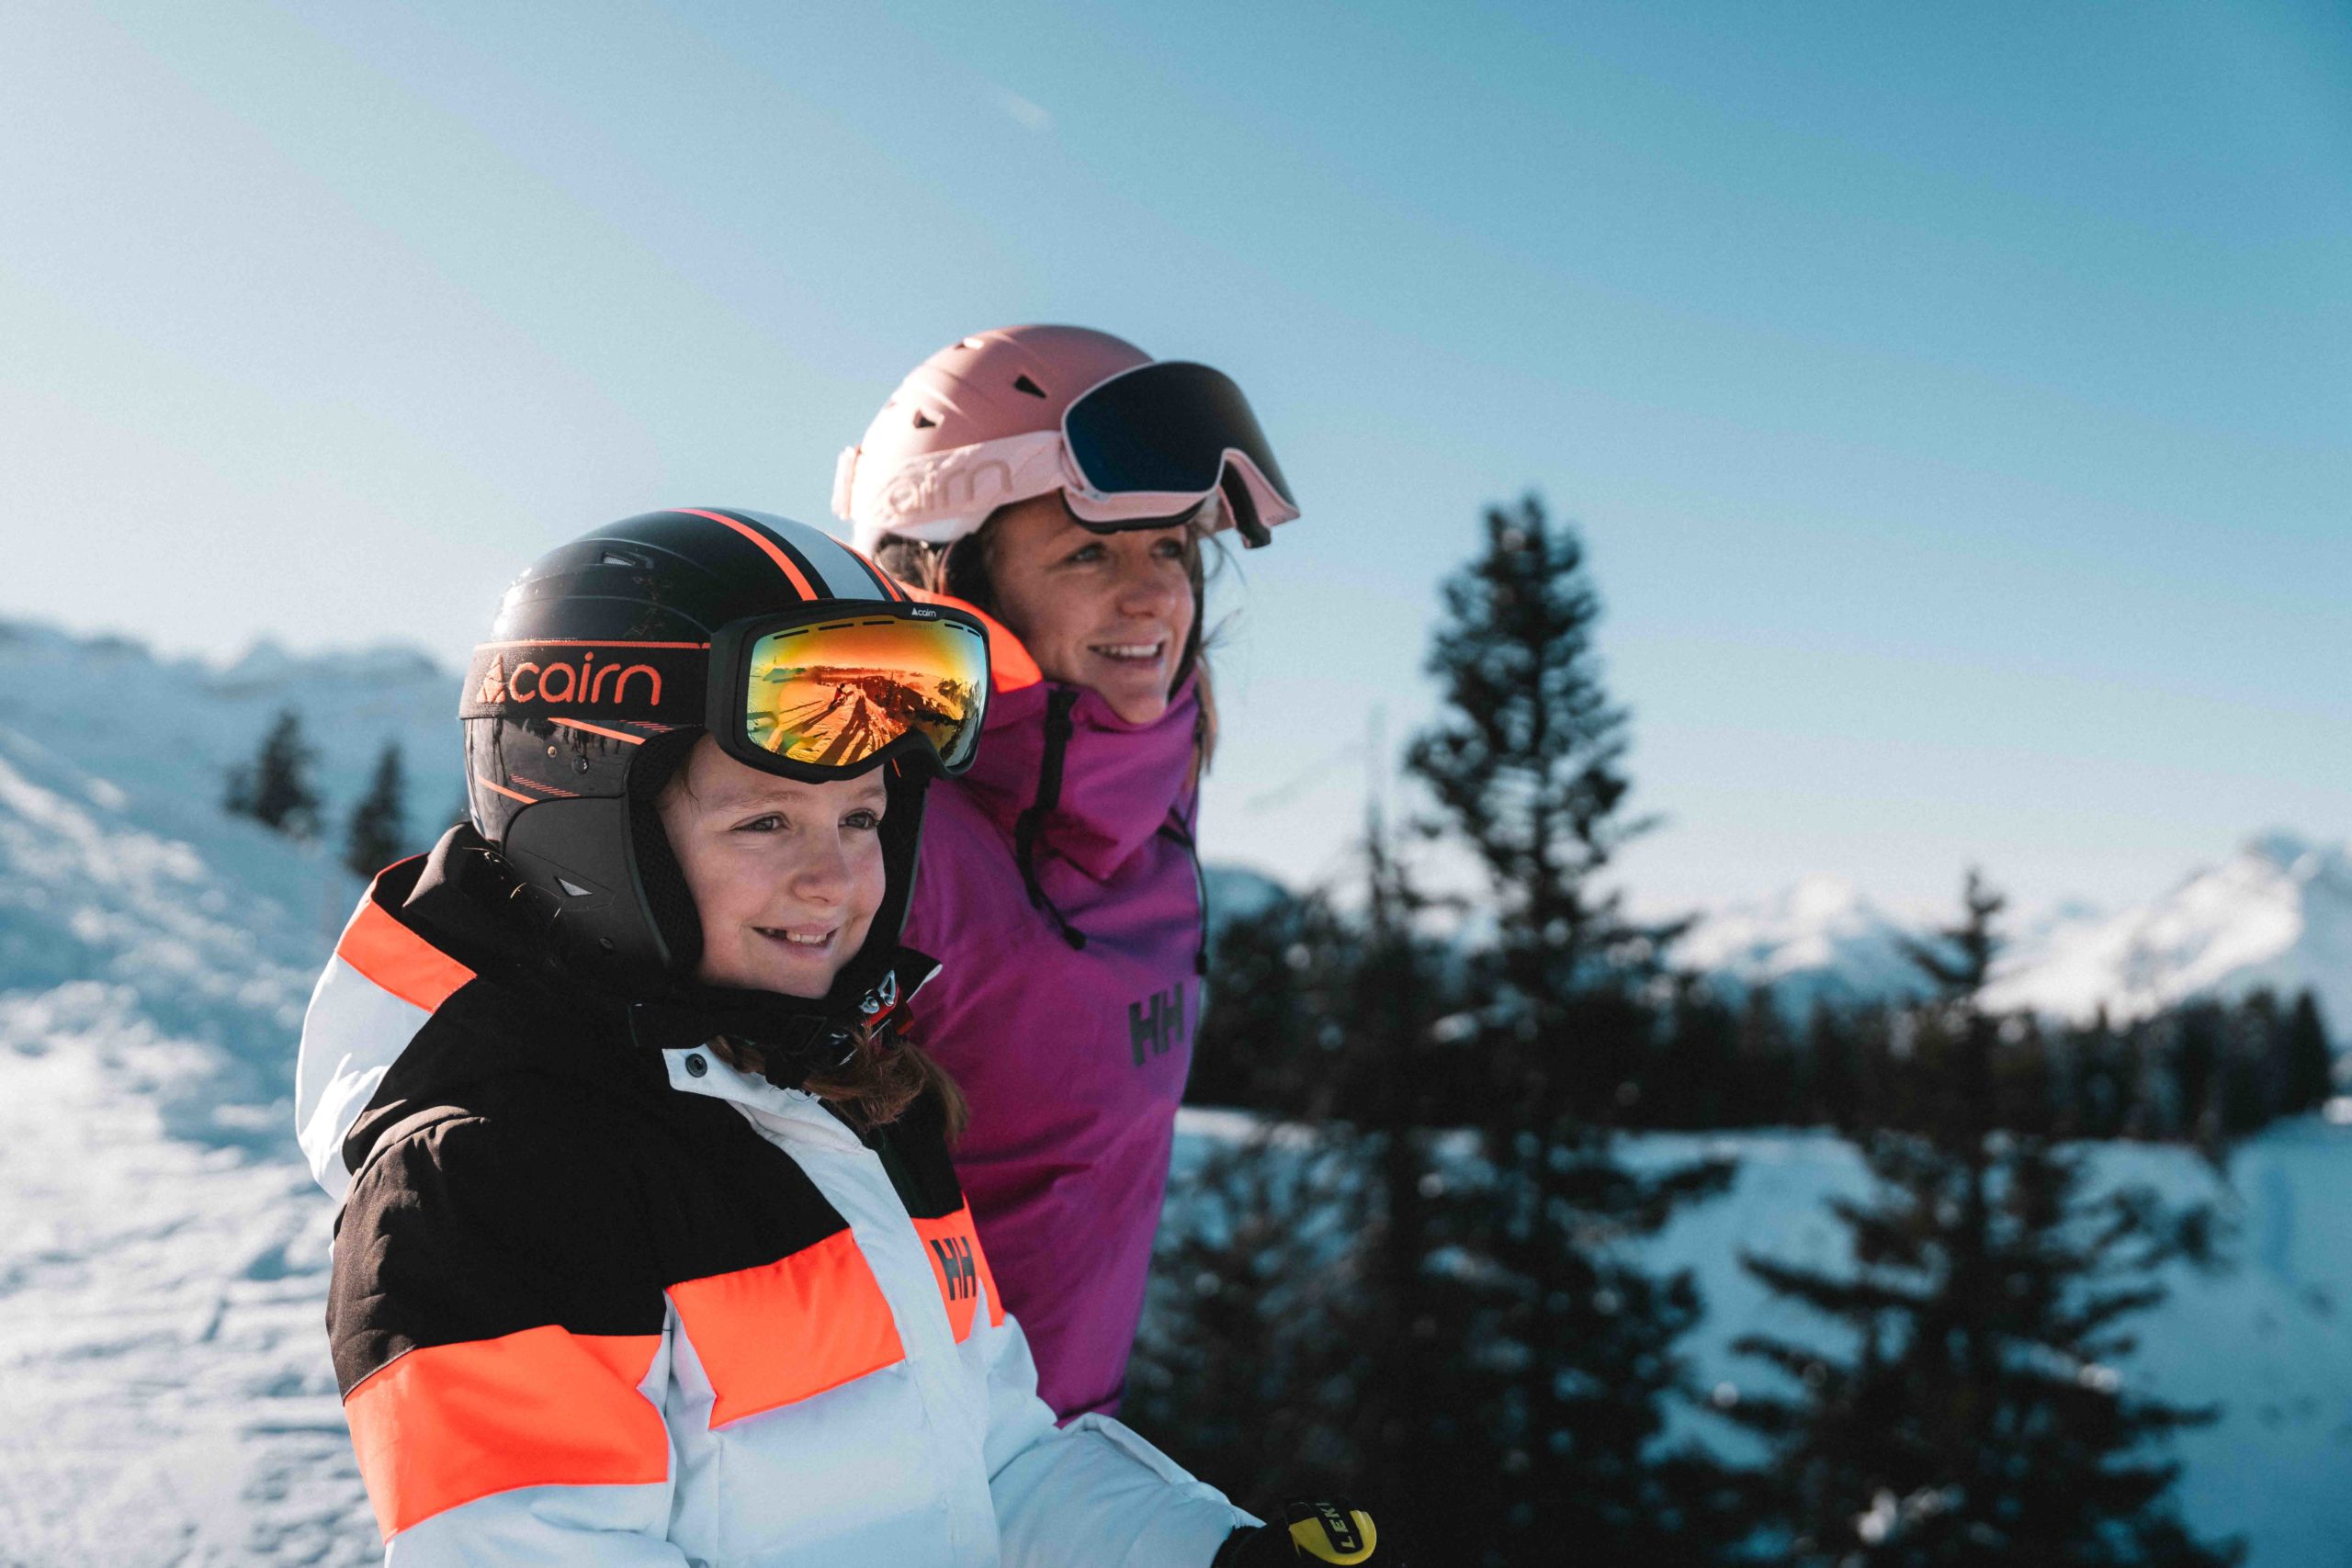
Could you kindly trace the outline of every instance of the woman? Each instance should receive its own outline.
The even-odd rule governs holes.
[[[990,616],[995,682],[979,761],[938,793],[908,926],[909,941],[946,961],[921,1007],[920,1034],[964,1086],[975,1115],[956,1163],[1009,1303],[1030,1337],[1045,1397],[1063,1417],[1116,1410],[1137,1324],[1205,972],[1200,884],[1193,847],[1196,782],[1215,735],[1201,666],[1204,537],[1230,525],[1253,546],[1298,513],[1240,389],[1206,366],[1159,361],[1105,333],[1029,325],[966,337],[916,367],[839,466],[834,503],[865,547],[910,585]]]
[[[379,876],[341,941],[307,1018],[298,1097],[305,1143],[324,1182],[342,1198],[328,1324],[346,1413],[390,1563],[840,1564],[1216,1564],[1367,1561],[1369,1520],[1338,1506],[1276,1530],[1259,1525],[1112,1419],[1058,1427],[1036,1390],[1022,1327],[1004,1312],[946,1153],[961,1108],[951,1081],[897,1032],[900,1006],[934,967],[899,942],[931,774],[969,765],[989,697],[983,628],[967,615],[893,597],[863,560],[815,530],[752,513],[674,511],[628,520],[557,550],[519,579],[469,671],[461,704],[474,822]]]

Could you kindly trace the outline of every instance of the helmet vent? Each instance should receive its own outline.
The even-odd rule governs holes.
[[[652,563],[646,557],[607,548],[600,556],[598,564],[642,570],[649,570]]]
[[[1026,375],[1023,374],[1013,381],[1014,389],[1043,400],[1048,395]]]
[[[912,423],[915,428],[927,429],[935,427],[938,422],[931,417],[919,408],[913,414]]]

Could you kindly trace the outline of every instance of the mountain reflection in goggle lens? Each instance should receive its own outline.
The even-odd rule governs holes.
[[[985,648],[978,635],[953,622],[890,620],[797,628],[760,637],[753,643],[746,694],[746,731],[753,745],[795,761],[821,766],[854,766],[911,731],[926,735],[946,767],[960,767],[976,744],[987,682]]]

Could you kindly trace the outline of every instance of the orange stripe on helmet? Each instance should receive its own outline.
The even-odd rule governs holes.
[[[483,642],[476,645],[477,649],[488,648],[568,647],[662,649],[707,649],[710,645],[706,641],[641,641],[626,639],[533,637]]]
[[[675,508],[680,513],[700,517],[722,524],[756,546],[781,570],[805,600],[812,602],[827,596],[816,592],[797,566],[762,532],[738,520],[718,513],[690,508]]]
[[[967,1203],[952,1215],[940,1218],[913,1220],[913,1226],[923,1242],[946,1308],[954,1338],[959,1343],[969,1337],[979,1298],[985,1291],[991,1324],[1001,1325],[1003,1312]]]
[[[907,601],[908,593],[897,581],[868,555],[845,542],[836,540],[839,544],[863,564],[873,575],[889,599],[899,602]]]
[[[591,733],[629,744],[641,745],[646,738],[629,734],[577,719],[550,716],[549,722],[555,725]]]
[[[904,583],[905,592],[916,602],[959,609],[976,616],[988,631],[991,684],[997,692],[1011,692],[1039,683],[1044,678],[1041,670],[1019,637],[991,615],[961,599]]]
[[[905,1359],[889,1305],[849,1229],[845,1229],[771,1264],[673,1285],[668,1292],[715,1392],[711,1427],[814,1396]]]
[[[476,781],[497,794],[525,804],[537,804],[537,797],[526,795],[500,784],[478,773]]]
[[[454,992],[475,977],[475,973],[405,926],[376,901],[370,891],[340,937],[335,954],[380,988],[429,1013],[436,1010]]]
[[[661,1345],[660,1336],[578,1336],[548,1325],[487,1340],[413,1348],[372,1373],[349,1393],[344,1405],[362,1475],[384,1540],[451,1508],[490,1495],[526,1486],[660,1483],[669,1475],[667,1432],[659,1407],[639,1391]]]

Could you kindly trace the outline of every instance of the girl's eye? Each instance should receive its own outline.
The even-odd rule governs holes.
[[[784,819],[778,815],[768,814],[746,821],[738,825],[737,831],[760,832],[771,832],[779,830],[785,827]]]
[[[1066,558],[1068,564],[1091,564],[1104,558],[1106,553],[1103,546],[1098,542],[1086,545],[1070,553]]]
[[[843,826],[861,831],[877,829],[882,819],[879,814],[869,809],[860,808],[848,813],[842,819]]]
[[[1182,541],[1175,539],[1166,539],[1159,542],[1155,547],[1155,554],[1165,559],[1181,559],[1184,557],[1185,547]]]

